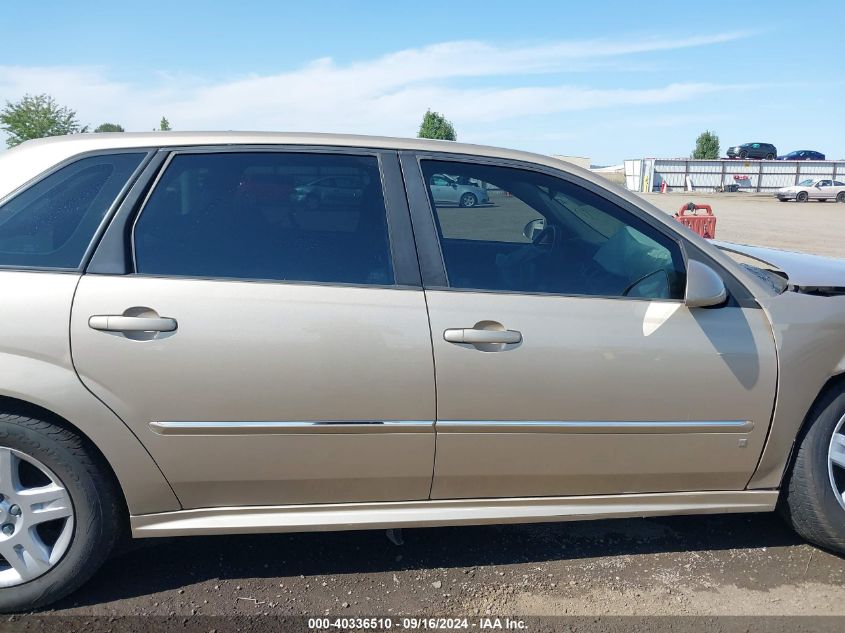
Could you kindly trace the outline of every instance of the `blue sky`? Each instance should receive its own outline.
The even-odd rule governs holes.
[[[152,129],[163,114],[180,130],[219,129],[345,132],[413,136],[426,107],[442,112],[455,123],[460,140],[536,151],[587,156],[596,164],[614,164],[631,157],[688,155],[700,130],[711,129],[719,134],[723,146],[751,140],[774,142],[780,150],[818,149],[832,158],[845,157],[845,76],[842,71],[845,4],[842,0],[791,2],[582,2],[509,0],[423,2],[346,0],[202,2],[149,0],[138,3],[42,0],[7,4],[3,9],[4,36],[0,39],[0,102],[44,91],[76,110],[81,123],[118,122],[132,132]]]

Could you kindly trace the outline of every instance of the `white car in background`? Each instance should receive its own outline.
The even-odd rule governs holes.
[[[815,178],[803,180],[796,185],[778,189],[775,195],[781,201],[794,200],[798,202],[805,202],[812,199],[821,201],[834,200],[845,203],[845,182],[836,180]]]

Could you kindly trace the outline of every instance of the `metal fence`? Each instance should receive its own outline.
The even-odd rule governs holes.
[[[754,192],[771,192],[779,188],[796,184],[802,180],[810,178],[827,178],[845,181],[845,161],[710,160],[674,159],[638,159],[625,161],[626,188],[636,191],[659,191],[664,182],[670,189],[681,190],[714,191],[735,189]]]

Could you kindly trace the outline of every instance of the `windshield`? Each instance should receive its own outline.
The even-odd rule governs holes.
[[[798,183],[798,185],[803,186],[810,186],[814,184],[814,180],[812,179],[806,179]]]

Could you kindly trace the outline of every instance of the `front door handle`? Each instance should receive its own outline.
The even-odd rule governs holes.
[[[459,329],[446,329],[444,332],[444,339],[449,342],[454,343],[479,344],[516,344],[522,342],[522,336],[519,331],[509,330],[494,330],[470,328],[463,328]]]
[[[164,317],[142,317],[119,315],[97,315],[89,317],[89,326],[93,329],[102,331],[125,332],[170,332],[177,330],[177,323],[175,319]]]

